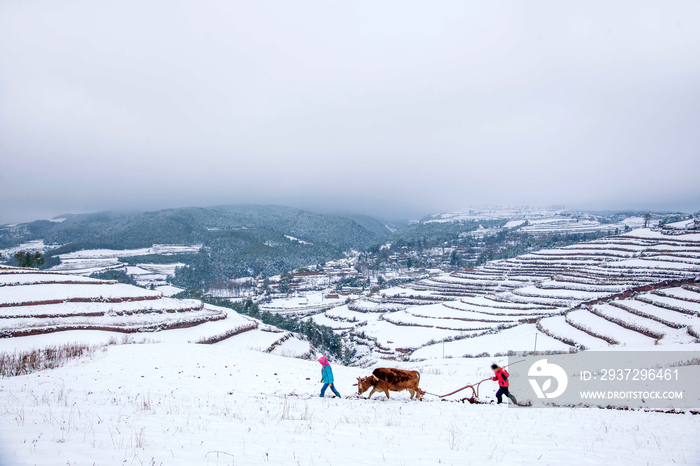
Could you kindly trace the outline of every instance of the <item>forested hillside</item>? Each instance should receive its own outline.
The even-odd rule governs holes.
[[[58,254],[87,249],[127,249],[149,247],[155,244],[203,245],[201,252],[178,255],[178,260],[193,267],[180,269],[172,282],[185,287],[201,285],[223,278],[250,275],[270,275],[299,266],[323,262],[340,257],[344,251],[360,248],[378,239],[379,235],[348,218],[317,214],[294,208],[279,206],[240,205],[205,208],[183,208],[133,214],[103,213],[65,216],[63,221],[39,221],[0,228],[0,247],[9,247],[32,241],[43,240],[45,244],[57,244],[56,248],[47,251],[47,266],[56,265]]]

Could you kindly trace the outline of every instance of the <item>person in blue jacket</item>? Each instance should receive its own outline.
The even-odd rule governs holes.
[[[320,397],[324,397],[325,392],[329,386],[336,397],[341,398],[341,396],[334,386],[334,379],[332,369],[326,357],[322,357],[318,360],[322,367],[322,383],[324,384],[321,390]]]

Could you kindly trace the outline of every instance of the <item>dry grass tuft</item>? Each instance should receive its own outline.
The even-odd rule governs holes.
[[[74,359],[93,354],[99,347],[80,343],[70,343],[62,345],[11,353],[0,353],[0,377],[10,377],[24,375],[46,369],[50,369],[62,366],[69,360]]]
[[[4,378],[24,375],[43,370],[56,368],[62,366],[70,360],[92,355],[99,350],[105,350],[107,346],[131,344],[143,344],[153,342],[147,338],[137,342],[132,335],[125,335],[120,339],[113,337],[106,344],[98,345],[92,345],[81,343],[68,343],[61,345],[10,353],[6,352],[0,353],[0,377]]]

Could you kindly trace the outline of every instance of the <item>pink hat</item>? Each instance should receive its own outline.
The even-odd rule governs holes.
[[[329,362],[326,357],[323,356],[319,358],[318,361],[321,365],[325,367],[326,366],[330,365]]]

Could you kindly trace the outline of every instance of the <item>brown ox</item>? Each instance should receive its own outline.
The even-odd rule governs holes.
[[[416,395],[419,400],[422,400],[423,391],[419,388],[420,376],[419,372],[389,368],[378,368],[373,371],[372,376],[362,378],[358,377],[358,395],[360,395],[372,387],[372,390],[369,395],[368,399],[377,391],[383,391],[389,400],[389,391],[398,391],[409,390],[411,400]]]

